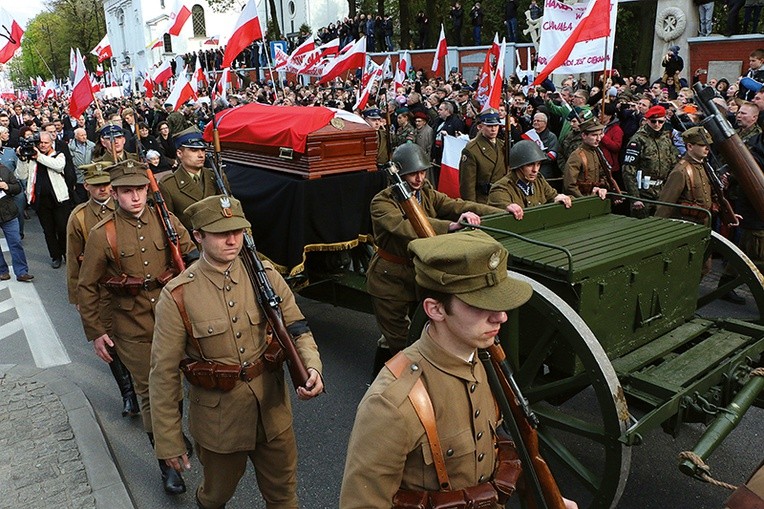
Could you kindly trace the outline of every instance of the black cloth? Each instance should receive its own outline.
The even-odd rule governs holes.
[[[19,211],[15,201],[14,197],[19,194],[22,190],[21,186],[14,174],[8,167],[0,164],[0,182],[4,182],[8,185],[8,189],[4,191],[4,195],[0,200],[0,224],[10,221],[18,217]]]
[[[241,201],[246,217],[252,224],[252,231],[258,250],[275,263],[290,269],[302,263],[305,245],[334,244],[357,240],[359,235],[372,235],[370,204],[373,197],[386,186],[386,175],[382,172],[358,172],[325,176],[321,178],[308,180],[300,177],[227,162],[225,170],[233,195]]]

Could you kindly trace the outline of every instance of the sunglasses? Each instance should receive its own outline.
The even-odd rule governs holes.
[[[653,124],[663,125],[666,121],[665,119],[648,119],[649,122]]]

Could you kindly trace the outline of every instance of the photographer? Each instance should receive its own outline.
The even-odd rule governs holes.
[[[54,138],[49,132],[41,132],[31,158],[37,162],[29,176],[27,188],[30,198],[30,203],[37,214],[44,233],[46,243],[51,259],[51,265],[54,269],[60,267],[66,250],[66,226],[70,210],[70,200],[69,191],[64,176],[64,171],[66,164],[66,159],[63,153],[57,152],[54,148]]]
[[[472,9],[471,8],[470,17],[472,22],[473,30],[473,43],[476,47],[482,44],[481,33],[483,22],[483,12],[479,2],[476,2]]]
[[[449,13],[452,22],[453,30],[453,41],[456,46],[461,46],[462,44],[461,36],[463,21],[464,12],[460,2],[457,1],[451,9]]]

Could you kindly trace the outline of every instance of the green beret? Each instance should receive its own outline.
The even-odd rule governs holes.
[[[507,273],[507,264],[508,252],[501,244],[482,231],[477,230],[413,240],[409,243],[408,249],[413,258],[416,282],[421,288],[454,295],[467,304],[476,308],[491,311],[504,311],[516,308],[528,301],[532,294],[532,289],[529,284],[509,277]]]
[[[184,213],[190,217],[193,229],[213,233],[221,233],[249,228],[251,225],[245,217],[240,201],[232,197],[227,197],[223,195],[215,195],[203,199],[187,207]]]

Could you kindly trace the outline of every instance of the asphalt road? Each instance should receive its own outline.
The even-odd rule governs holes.
[[[327,393],[310,402],[294,401],[295,428],[299,444],[299,496],[303,508],[336,508],[338,499],[347,442],[357,404],[365,391],[378,331],[371,316],[300,298],[298,302],[309,321],[319,345],[324,364]],[[157,463],[153,457],[139,419],[122,418],[118,390],[105,364],[97,358],[84,338],[80,322],[74,308],[67,302],[64,269],[51,270],[38,221],[34,217],[28,222],[25,246],[39,302],[66,350],[70,362],[57,368],[83,389],[95,408],[117,463],[137,508],[150,509],[194,507],[193,491],[200,480],[199,462],[192,458],[193,470],[185,474],[190,493],[172,499],[162,492]],[[700,425],[686,425],[676,439],[656,429],[645,437],[643,445],[632,448],[631,470],[624,494],[618,507],[628,509],[650,507],[719,508],[728,494],[724,490],[687,478],[676,467],[677,452],[691,448],[702,432]],[[748,412],[743,421],[711,458],[712,475],[735,484],[743,481],[763,458],[764,411],[756,408]],[[0,339],[0,359],[3,364],[36,364],[33,348],[23,334],[14,333]],[[260,508],[265,506],[259,496],[253,472],[249,469],[228,508]],[[713,313],[734,315],[755,313],[749,299],[749,306],[713,305]],[[0,328],[9,315],[0,311]],[[9,284],[21,283],[0,283],[0,297]],[[577,499],[577,493],[565,492],[566,497]],[[375,437],[368,437],[370,445]]]

